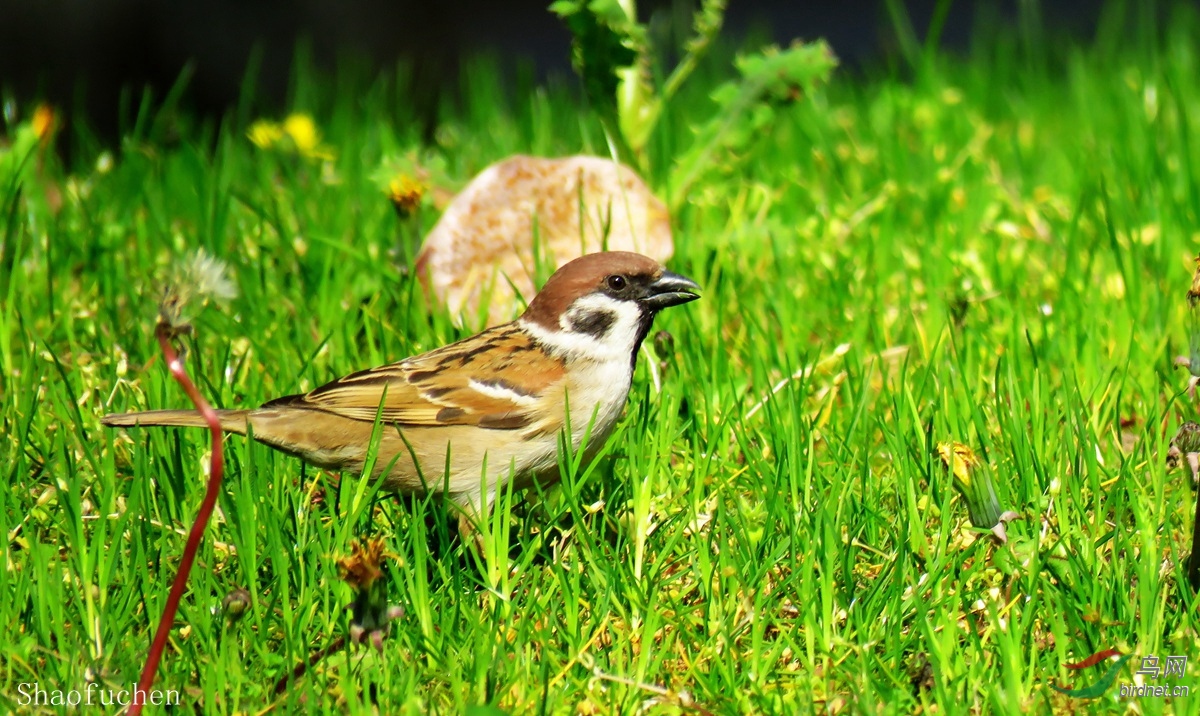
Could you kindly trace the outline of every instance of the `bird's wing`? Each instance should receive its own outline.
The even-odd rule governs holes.
[[[447,425],[471,425],[499,429],[519,429],[537,421],[542,398],[564,379],[564,362],[545,353],[527,333],[509,323],[439,349],[395,363],[351,374],[303,394],[284,397],[265,404],[264,408],[292,407],[320,410],[355,420],[374,421],[379,414],[383,423],[426,426]]]

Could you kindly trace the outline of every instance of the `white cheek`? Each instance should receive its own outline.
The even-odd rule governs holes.
[[[578,311],[604,311],[616,317],[613,323],[602,337],[571,330],[572,324],[567,314],[560,317],[559,324],[560,330],[551,331],[530,322],[522,321],[523,327],[540,342],[553,349],[578,359],[587,359],[599,362],[621,360],[627,363],[631,362],[642,318],[641,311],[635,302],[616,300],[602,294],[594,294],[576,299],[567,313]]]
[[[565,389],[571,414],[572,442],[578,447],[585,432],[591,432],[590,450],[594,451],[605,441],[621,414],[632,381],[634,350],[642,319],[640,310],[634,302],[618,301],[603,295],[591,295],[575,300],[569,311],[606,311],[615,316],[608,330],[600,339],[586,332],[571,331],[572,323],[567,316],[560,317],[560,330],[548,330],[534,323],[522,322],[524,329],[552,350],[563,354],[578,366],[572,370]]]

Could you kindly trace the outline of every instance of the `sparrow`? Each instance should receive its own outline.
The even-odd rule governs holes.
[[[466,536],[509,480],[518,489],[537,483],[549,486],[558,480],[559,435],[568,430],[573,452],[584,446],[584,460],[592,458],[614,430],[630,391],[638,351],[660,310],[699,299],[697,283],[667,270],[655,260],[636,253],[614,251],[589,254],[568,262],[556,271],[518,319],[432,351],[342,377],[305,393],[276,398],[255,409],[217,410],[223,431],[244,435],[326,470],[362,472],[377,420],[381,429],[372,477],[381,480],[383,489],[418,495],[442,492],[459,510],[459,528]],[[100,422],[109,427],[183,426],[207,427],[202,415],[194,410],[158,410],[105,415]]]

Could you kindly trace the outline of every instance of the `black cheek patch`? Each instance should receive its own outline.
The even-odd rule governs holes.
[[[614,312],[606,310],[592,310],[570,314],[570,320],[572,332],[583,333],[598,338],[605,336],[616,321],[616,316]]]

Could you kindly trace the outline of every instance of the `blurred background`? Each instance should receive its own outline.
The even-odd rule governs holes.
[[[524,63],[540,77],[570,73],[568,31],[547,9],[548,0],[430,2],[373,0],[215,0],[211,2],[173,2],[169,0],[0,0],[0,93],[21,103],[42,99],[66,110],[70,116],[85,116],[101,137],[112,137],[119,129],[118,110],[122,88],[138,94],[147,86],[160,99],[188,66],[192,72],[182,104],[202,116],[218,115],[237,100],[250,66],[255,68],[257,110],[278,112],[285,104],[296,49],[302,42],[319,68],[330,70],[344,59],[406,74],[419,115],[432,116],[447,92],[453,92],[463,58],[483,52],[513,66]],[[736,45],[748,37],[785,44],[796,38],[827,38],[846,70],[855,71],[893,61],[898,12],[922,40],[933,19],[941,17],[940,45],[965,53],[974,34],[1033,20],[1056,32],[1087,37],[1095,28],[1102,0],[1027,0],[938,2],[934,0],[731,0],[723,39]],[[685,32],[692,3],[642,0],[638,15],[665,32]]]

